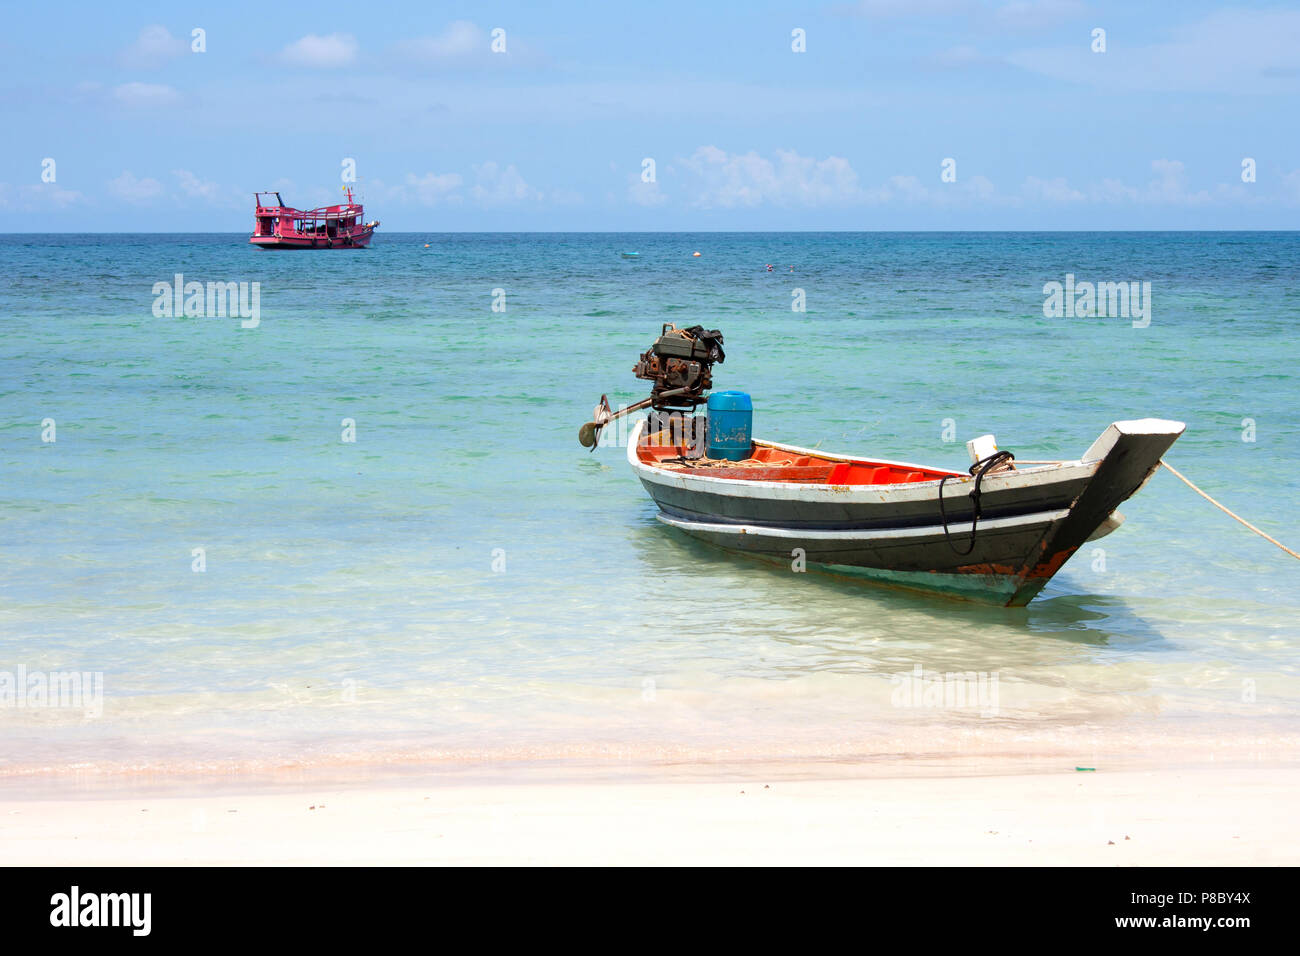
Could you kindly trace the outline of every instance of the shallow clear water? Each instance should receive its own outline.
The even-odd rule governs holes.
[[[646,394],[630,368],[664,322],[722,328],[729,353],[714,386],[751,391],[760,437],[964,469],[964,440],[989,431],[1022,458],[1077,457],[1111,420],[1154,415],[1188,423],[1168,458],[1209,492],[1294,548],[1298,537],[1300,233],[383,235],[368,252],[277,254],[248,248],[243,236],[0,236],[0,672],[103,672],[103,714],[70,708],[0,707],[1,768],[217,765],[448,756],[877,754],[1128,740],[1156,749],[1190,734],[1292,734],[1300,725],[1300,565],[1162,473],[1123,508],[1128,524],[1078,553],[1027,610],[993,609],[763,566],[713,551],[661,525],[617,447],[585,452],[575,433],[603,391],[617,404]],[[1044,318],[1042,285],[1069,272],[1082,280],[1152,282],[1150,327],[1119,318]],[[230,317],[155,318],[153,285],[178,273],[190,280],[260,282],[260,326],[248,330]],[[958,707],[900,707],[892,675],[922,670],[998,674],[996,714]],[[791,312],[792,289],[806,290],[807,313]],[[356,442],[341,442],[343,418],[355,420]],[[193,548],[206,549],[206,572],[192,571]],[[42,420],[55,420],[57,441],[42,442]]]

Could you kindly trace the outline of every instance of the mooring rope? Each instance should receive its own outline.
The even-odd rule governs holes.
[[[1243,525],[1270,542],[1293,557],[1300,559],[1300,554],[1288,547],[1236,514],[1203,491],[1171,465],[1161,459],[1160,464],[1167,469],[1196,492],[1218,508]]]
[[[1254,525],[1239,516],[1202,490],[1171,465],[1161,459],[1159,463],[1182,481],[1195,492],[1237,521],[1293,557],[1300,559],[1300,554],[1286,546]],[[1032,465],[1062,464],[1065,460],[1039,460],[1017,459],[1016,464]]]
[[[943,494],[945,482],[954,476],[946,475],[941,478],[938,491],[938,500],[945,539],[955,554],[965,557],[973,552],[976,542],[976,534],[978,522],[981,516],[981,485],[983,477],[993,468],[1004,463],[1010,464],[1015,456],[1009,451],[998,451],[976,462],[969,468],[969,474],[975,478],[973,489],[970,494],[972,501],[972,524],[969,542],[966,551],[960,551],[952,541],[945,510]]]

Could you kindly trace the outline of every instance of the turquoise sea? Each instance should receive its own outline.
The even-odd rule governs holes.
[[[0,775],[44,770],[197,770],[433,761],[841,759],[1017,752],[1240,759],[1286,752],[1300,730],[1300,565],[1161,472],[1124,509],[1126,525],[1078,553],[1028,609],[994,609],[767,567],[711,550],[663,526],[617,447],[582,450],[575,435],[603,391],[618,405],[647,394],[630,370],[665,322],[722,329],[728,353],[714,386],[751,392],[760,437],[964,469],[966,440],[989,431],[1022,459],[1077,457],[1112,420],[1152,416],[1188,423],[1168,459],[1211,494],[1292,547],[1300,547],[1300,233],[380,234],[367,252],[270,253],[248,247],[245,235],[0,235]],[[1138,329],[1126,318],[1045,318],[1043,285],[1075,280],[1151,282],[1151,324]],[[188,281],[260,283],[260,324],[244,329],[237,317],[155,317],[153,285],[180,274]],[[997,707],[899,705],[900,678],[915,671],[996,675]],[[102,674],[102,711],[4,699],[4,674]],[[803,289],[807,312],[791,311],[794,289]]]

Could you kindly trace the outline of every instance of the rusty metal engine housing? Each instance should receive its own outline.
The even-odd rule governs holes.
[[[653,408],[660,410],[677,409],[692,409],[707,400],[705,394],[712,386],[711,374],[713,363],[725,361],[722,332],[705,330],[701,325],[679,330],[672,324],[665,324],[653,347],[646,351],[634,367],[635,377],[654,382],[651,394]]]

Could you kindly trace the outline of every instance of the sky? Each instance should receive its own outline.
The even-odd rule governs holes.
[[[358,195],[387,231],[1083,229],[1296,229],[1300,218],[1300,4],[1041,0],[838,0],[827,3],[720,2],[586,3],[228,2],[218,6],[175,2],[8,4],[1,38],[0,231],[250,231],[254,190],[279,189],[286,203],[303,208],[340,201],[344,179],[354,167]]]

